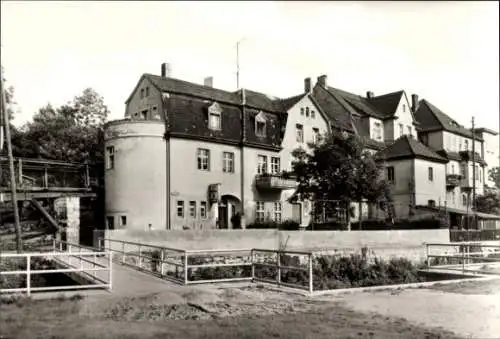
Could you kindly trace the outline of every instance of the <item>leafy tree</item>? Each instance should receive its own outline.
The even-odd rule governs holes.
[[[500,188],[500,167],[494,167],[490,169],[488,175],[489,173],[489,179],[494,182],[497,188]]]
[[[477,196],[476,199],[476,207],[477,211],[485,213],[493,214],[497,214],[500,215],[500,196],[496,193],[492,192],[488,192],[483,195]]]
[[[389,188],[385,181],[381,179],[382,168],[380,164],[376,162],[372,155],[364,150],[364,145],[357,135],[346,135],[336,132],[325,137],[321,142],[314,144],[309,144],[310,151],[300,148],[292,153],[295,159],[292,164],[293,170],[297,177],[298,185],[297,190],[291,198],[291,201],[309,199],[314,201],[329,200],[339,201],[344,208],[348,226],[350,217],[347,207],[353,202],[359,202],[365,199],[371,203],[391,200]]]
[[[92,89],[88,88],[83,91],[82,95],[75,97],[73,101],[56,109],[49,104],[41,108],[33,117],[33,121],[26,124],[12,137],[16,156],[35,157],[72,162],[87,162],[91,164],[102,163],[103,159],[103,126],[106,121],[109,112],[102,97]]]

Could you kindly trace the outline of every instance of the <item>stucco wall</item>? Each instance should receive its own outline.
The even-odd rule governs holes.
[[[406,95],[403,94],[400,101],[397,106],[396,113],[395,115],[399,118],[394,121],[393,132],[394,130],[394,140],[401,137],[400,132],[400,124],[404,125],[403,126],[403,135],[412,135],[416,138],[416,133],[415,128],[413,124],[414,122],[413,117],[411,113],[411,106]],[[409,133],[408,127],[411,127],[411,133]]]
[[[163,138],[164,130],[164,122],[144,121],[117,121],[106,125],[105,147],[114,146],[114,168],[105,171],[106,204],[106,217],[114,217],[114,227],[119,229],[122,216],[126,217],[127,228],[145,230],[150,223],[153,228],[166,229],[166,167],[167,163],[166,154],[166,142]]]
[[[417,205],[427,205],[429,200],[435,200],[436,207],[440,202],[443,206],[446,198],[445,184],[446,182],[446,173],[445,164],[431,162],[419,159],[415,159],[415,164],[415,201]],[[428,170],[430,166],[433,170],[433,180],[429,181]]]
[[[413,230],[391,231],[355,231],[351,232],[333,231],[316,231],[310,232],[304,231],[244,230],[156,231],[131,231],[121,230],[107,231],[106,235],[107,239],[137,242],[186,250],[247,249],[257,248],[266,249],[277,249],[282,244],[286,244],[287,249],[320,251],[327,250],[337,250],[341,251],[358,250],[366,246],[377,255],[385,257],[398,256],[406,256],[414,259],[425,255],[425,243],[449,243],[449,232],[446,228],[438,230]],[[120,245],[114,243],[114,248],[120,249]]]

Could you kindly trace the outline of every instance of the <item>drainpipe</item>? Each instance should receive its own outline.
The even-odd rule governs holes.
[[[245,111],[246,100],[245,89],[241,89],[241,97],[242,101],[241,106],[241,131],[242,129],[240,148],[241,146],[240,157],[240,164],[241,168],[240,168],[241,200],[241,206],[242,210],[240,222],[240,227],[244,230],[246,226],[245,203],[245,174],[244,176],[245,167],[244,145],[246,141],[246,109]]]
[[[166,188],[166,217],[167,221],[166,228],[167,230],[171,230],[171,187],[170,162],[171,164],[170,158],[171,159],[169,130],[168,125],[168,110],[167,110],[169,94],[162,94],[162,100],[164,116],[165,126],[165,132],[164,137],[166,144]]]

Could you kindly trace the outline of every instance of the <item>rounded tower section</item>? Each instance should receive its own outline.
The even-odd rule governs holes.
[[[150,121],[118,120],[109,122],[105,126],[105,192],[106,220],[107,228],[145,230],[150,228],[157,229],[165,229],[167,224],[167,195],[167,161],[166,142],[164,138],[165,126],[162,121]]]

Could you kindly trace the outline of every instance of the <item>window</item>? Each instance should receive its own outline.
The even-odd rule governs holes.
[[[459,137],[458,140],[458,151],[461,151],[462,149],[462,138]]]
[[[110,216],[106,217],[106,220],[107,228],[111,230],[114,229],[114,218],[113,216]]]
[[[311,117],[313,119],[315,119],[315,111],[313,110],[310,111]]]
[[[120,226],[122,227],[126,227],[127,225],[127,217],[125,216],[121,216],[120,221]]]
[[[108,146],[110,147],[106,147],[106,169],[113,169],[114,167],[114,159],[115,161],[114,154],[114,146]]]
[[[475,179],[476,181],[479,180],[479,168],[476,164],[475,166]]]
[[[395,175],[394,166],[393,168],[392,166],[387,168],[387,178],[388,182],[393,184],[395,181]]]
[[[196,218],[196,201],[190,201],[189,204],[189,216],[192,218]]]
[[[455,174],[455,167],[452,163],[451,168],[451,174]]]
[[[146,87],[145,94],[146,97],[149,97],[149,87]]]
[[[146,120],[147,119],[148,111],[147,109],[143,110],[142,109],[141,115],[142,119]]]
[[[144,97],[144,91],[146,90],[142,89],[140,91],[140,99],[143,99]]]
[[[271,157],[271,174],[278,174],[280,171],[280,158],[276,157]]]
[[[201,201],[200,204],[200,217],[204,219],[207,218],[207,202],[205,201]]]
[[[433,180],[433,169],[434,168],[430,167],[428,169],[428,178],[431,183]]]
[[[184,216],[184,201],[180,200],[178,201],[177,202],[177,217],[183,218]]]
[[[406,104],[403,104],[402,107],[402,111],[405,112],[406,112]]]
[[[256,202],[256,217],[255,215],[256,222],[264,222],[265,218],[264,203],[265,202]]]
[[[467,151],[469,147],[468,142],[468,141],[466,138],[464,146],[464,150]]]
[[[221,116],[219,112],[210,112],[209,115],[209,128],[213,130],[220,130],[221,128]]]
[[[467,205],[467,197],[466,195],[462,195],[462,205],[465,206]]]
[[[304,107],[300,108],[300,113],[303,117],[304,115],[305,109],[303,108]]]
[[[258,165],[257,172],[258,174],[262,174],[267,173],[267,156],[262,155],[258,155]]]
[[[228,173],[234,173],[234,153],[230,152],[223,152],[223,172]]]
[[[407,126],[408,131],[408,135],[411,136],[412,136],[412,127],[411,126]]]
[[[403,124],[399,124],[400,133],[400,137],[404,135],[404,126]]]
[[[208,171],[210,170],[210,165],[209,167],[210,161],[210,151],[207,149],[198,149],[197,152],[197,166],[199,170],[203,170]]]
[[[282,220],[282,206],[281,202],[275,202],[274,205],[274,221],[278,223],[280,223]]]
[[[303,144],[304,140],[303,125],[299,124],[297,124],[296,127],[296,141]]]
[[[480,168],[479,171],[479,182],[482,182],[482,172]]]
[[[308,117],[309,117],[309,113],[310,113],[309,107],[306,107],[305,116]]]
[[[379,140],[383,139],[382,138],[382,132],[381,123],[379,122],[375,122],[374,125],[373,131],[374,139]]]
[[[320,141],[320,137],[319,130],[318,128],[314,128],[312,129],[313,133],[313,143],[316,143]]]
[[[464,164],[460,164],[460,174],[464,179],[465,177],[466,169],[466,165]]]
[[[455,194],[455,190],[454,189],[451,193],[451,196],[452,204],[455,204],[455,199],[456,201],[455,197],[456,198]]]
[[[256,121],[256,135],[264,137],[266,134],[265,129],[266,125],[265,122]]]
[[[158,109],[156,105],[152,106],[152,113],[154,117],[154,118],[158,119],[159,117],[158,113]]]

